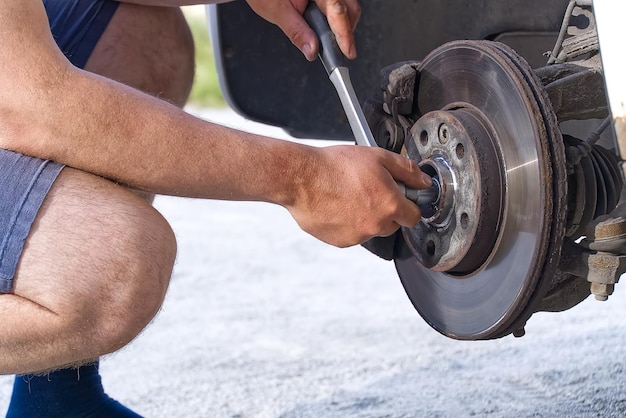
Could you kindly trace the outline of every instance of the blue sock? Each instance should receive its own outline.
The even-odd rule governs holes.
[[[19,375],[15,377],[12,397],[6,418],[40,417],[55,418],[141,418],[140,416],[109,397],[104,391],[99,373],[99,362],[78,368],[62,369],[43,376]]]

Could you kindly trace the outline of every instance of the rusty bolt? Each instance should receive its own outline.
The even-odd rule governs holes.
[[[440,143],[445,145],[449,140],[450,138],[450,133],[448,128],[446,124],[441,124],[439,128],[438,134]]]
[[[598,253],[589,255],[587,263],[589,268],[588,281],[599,284],[615,284],[619,280],[620,276],[626,272],[626,256],[617,256],[607,253],[598,252]]]
[[[605,284],[591,283],[591,292],[595,297],[596,300],[600,301],[604,301],[608,300],[608,297],[613,293],[614,289],[614,284]]]

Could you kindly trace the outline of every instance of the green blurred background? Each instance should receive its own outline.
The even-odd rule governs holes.
[[[196,72],[193,87],[188,104],[199,107],[225,107],[226,104],[220,90],[212,49],[210,43],[204,10],[204,6],[192,6],[182,8],[191,29],[195,43],[196,67]]]

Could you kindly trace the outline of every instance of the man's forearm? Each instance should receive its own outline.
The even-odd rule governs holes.
[[[304,146],[236,131],[200,120],[160,100],[106,79],[75,69],[70,69],[65,79],[37,97],[38,105],[33,114],[22,114],[21,120],[29,120],[11,140],[6,142],[6,147],[26,154],[57,161],[73,167],[105,177],[132,187],[156,193],[222,199],[264,200],[285,205],[297,192],[294,181],[307,154],[316,150]]]

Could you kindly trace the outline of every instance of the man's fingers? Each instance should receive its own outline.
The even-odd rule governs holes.
[[[361,11],[359,4],[353,0],[316,0],[317,5],[327,18],[331,29],[335,35],[339,46],[344,55],[351,59],[357,58],[356,47],[353,32],[359,19]]]
[[[260,16],[279,27],[296,47],[302,52],[310,62],[316,59],[318,48],[318,42],[317,37],[314,32],[309,26],[302,15],[308,3],[308,0],[275,0],[271,1],[263,0],[246,0],[252,9]]]
[[[309,0],[247,0],[248,3],[257,14],[280,27],[291,41],[305,56],[310,61],[315,60],[318,52],[319,44],[316,34],[309,26],[302,15],[306,8]],[[335,35],[341,51],[349,58],[356,58],[356,50],[353,32],[359,19],[361,10],[357,0],[315,0],[321,11],[326,15],[330,27]]]
[[[386,168],[394,178],[395,180],[403,182],[407,187],[415,189],[424,189],[430,187],[432,184],[432,178],[427,174],[421,171],[417,163],[405,157],[390,152],[390,153],[386,155],[390,156],[385,165]]]
[[[396,216],[394,220],[399,226],[412,227],[416,225],[420,221],[421,217],[421,211],[417,205],[413,202],[407,199],[403,199],[398,207]]]
[[[316,35],[302,16],[296,9],[291,8],[285,10],[285,13],[280,16],[280,19],[275,22],[283,31],[291,41],[303,54],[307,60],[312,61],[316,59],[318,51],[318,40]]]

